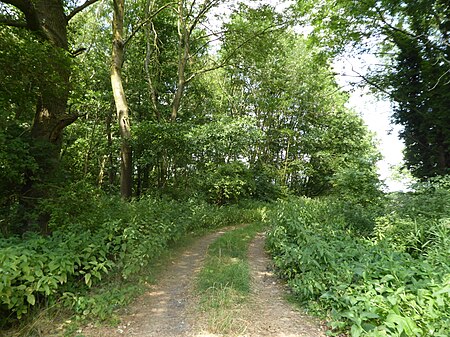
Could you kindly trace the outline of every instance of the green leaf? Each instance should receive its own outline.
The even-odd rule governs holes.
[[[90,273],[86,273],[85,276],[84,275],[86,285],[88,285],[90,287],[92,283],[91,280],[91,275]]]
[[[422,330],[418,328],[414,321],[411,318],[402,316],[395,314],[389,314],[386,320],[387,323],[391,323],[391,326],[396,327],[400,335],[403,331],[407,336],[421,336],[422,334]]]
[[[380,316],[378,314],[366,311],[365,311],[360,314],[361,318],[376,319],[378,319]]]
[[[30,293],[31,294],[27,294],[27,301],[29,304],[34,305],[35,303],[35,297],[34,295]]]
[[[43,289],[46,295],[50,295],[51,293],[50,289],[48,284],[44,284],[46,285],[43,285],[42,289]]]
[[[59,265],[58,266],[58,262],[53,260],[54,261],[51,261],[48,265],[49,269],[51,272],[57,269],[58,269]]]
[[[351,331],[351,336],[354,337],[359,337],[363,331],[362,327],[354,324],[353,326],[352,324]]]
[[[440,295],[446,293],[450,293],[450,286],[449,286],[447,287],[446,287],[438,291],[433,293],[433,296]]]

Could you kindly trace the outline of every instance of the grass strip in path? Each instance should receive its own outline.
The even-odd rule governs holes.
[[[207,318],[207,322],[201,322],[202,328],[208,330],[208,332],[220,334],[225,333],[240,334],[243,325],[239,322],[238,310],[240,306],[245,302],[250,292],[250,270],[247,257],[248,249],[250,243],[258,232],[262,231],[262,225],[259,221],[226,233],[214,241],[209,247],[204,266],[200,272],[197,281],[197,290],[200,296],[200,309]]]

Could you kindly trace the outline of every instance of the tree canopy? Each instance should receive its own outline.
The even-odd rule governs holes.
[[[334,56],[350,46],[367,51],[374,40],[382,42],[373,50],[383,61],[383,65],[361,76],[375,89],[389,96],[395,103],[393,121],[404,126],[402,134],[406,144],[406,162],[412,173],[424,179],[448,171],[448,41],[446,3],[437,1],[422,1],[411,4],[398,1],[358,2],[348,1],[302,2],[281,13],[269,4],[255,5],[241,4],[229,9],[229,15],[221,18],[217,13],[223,5],[218,1],[180,0],[176,2],[143,0],[123,4],[123,30],[119,39],[112,40],[112,13],[121,6],[104,1],[58,2],[42,11],[43,2],[2,1],[1,9],[1,54],[3,85],[0,89],[2,178],[2,203],[5,214],[13,214],[25,230],[37,224],[45,229],[48,217],[38,203],[59,194],[69,182],[82,179],[112,194],[126,175],[127,188],[120,188],[126,198],[156,193],[177,196],[203,194],[214,203],[230,202],[239,196],[274,198],[280,193],[314,196],[328,194],[343,188],[359,188],[373,194],[379,187],[375,164],[379,157],[373,138],[358,115],[346,107],[348,95],[339,88],[331,68]],[[111,61],[121,78],[128,117],[122,115],[124,105],[115,113],[110,78]],[[309,36],[299,32],[299,25],[310,25],[314,30]]]
[[[377,55],[382,63],[369,70],[367,74],[360,74],[361,79],[375,90],[385,95],[394,102],[392,121],[403,127],[400,137],[404,140],[406,148],[405,153],[406,165],[413,175],[424,180],[433,176],[448,174],[450,165],[449,100],[450,69],[449,16],[450,8],[446,1],[433,0],[413,1],[334,1],[330,0],[318,4],[314,1],[298,3],[300,12],[311,20],[315,28],[315,39],[333,53],[338,53],[352,45],[354,52],[369,52]]]

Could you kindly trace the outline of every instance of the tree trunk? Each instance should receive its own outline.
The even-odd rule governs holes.
[[[48,67],[50,74],[54,74],[56,81],[44,81],[39,89],[39,98],[36,107],[35,115],[31,131],[31,135],[34,145],[39,142],[39,146],[47,147],[48,151],[46,157],[37,152],[36,160],[44,176],[44,179],[54,174],[58,163],[62,140],[63,129],[75,121],[77,117],[66,114],[69,86],[70,67],[68,63],[67,56],[63,52],[68,50],[67,29],[67,22],[63,7],[60,0],[37,0],[32,3],[28,3],[28,7],[29,11],[24,13],[27,20],[27,27],[31,30],[38,32],[42,39],[51,43],[55,48],[45,61]]]
[[[180,108],[183,95],[186,83],[185,75],[186,67],[187,62],[189,57],[190,41],[189,42],[190,36],[189,31],[187,28],[187,17],[184,17],[184,0],[179,0],[178,5],[178,68],[177,72],[178,76],[177,87],[173,99],[172,106],[172,110],[171,114],[170,121],[174,122],[176,119]]]
[[[152,76],[150,72],[150,63],[152,55],[156,54],[154,57],[157,61],[159,57],[158,39],[157,34],[153,21],[151,21],[145,30],[146,38],[146,55],[144,65],[149,93],[151,99],[153,111],[154,111],[155,118],[159,123],[161,117],[158,105],[158,92],[156,87],[153,82]],[[145,11],[145,16],[146,18],[150,17],[150,13],[153,9],[155,2],[152,0],[147,0]],[[154,35],[153,42],[153,47],[151,42],[152,38],[152,31]],[[158,64],[159,69],[159,61]],[[158,72],[160,71],[158,68]]]
[[[64,12],[63,2],[59,0],[6,0],[2,2],[13,6],[23,14],[24,21],[17,20],[6,23],[12,26],[20,27],[35,32],[41,41],[50,45],[48,57],[41,61],[46,64],[49,76],[39,83],[35,113],[30,134],[30,151],[36,162],[38,170],[25,172],[25,183],[22,189],[21,203],[25,219],[29,218],[29,214],[38,213],[38,218],[33,220],[24,220],[24,226],[21,231],[33,230],[33,222],[37,219],[37,224],[42,232],[47,232],[47,224],[50,216],[41,212],[36,212],[36,206],[40,200],[50,196],[52,191],[48,186],[53,183],[58,171],[63,132],[64,128],[72,123],[77,119],[76,115],[66,114],[69,91],[70,64],[68,54],[68,45],[67,30],[68,18]]]
[[[12,5],[22,11],[26,19],[26,29],[37,32],[41,39],[50,43],[54,48],[48,58],[49,59],[43,60],[48,65],[49,73],[53,75],[56,80],[51,82],[44,80],[39,89],[39,99],[37,103],[35,116],[31,132],[33,139],[45,141],[55,145],[60,148],[62,137],[63,129],[72,123],[77,119],[77,115],[67,115],[66,112],[69,89],[70,63],[67,56],[68,46],[67,29],[68,19],[65,14],[62,1],[58,0],[36,0],[32,1],[28,0],[17,1],[3,1]]]
[[[110,112],[109,110],[106,120],[106,131],[107,135],[108,153],[108,163],[109,167],[108,172],[108,176],[109,188],[112,188],[115,182],[116,172],[115,173],[114,162],[114,154],[113,147],[112,132],[111,128],[113,115],[114,103],[113,101],[111,104]]]
[[[99,189],[100,188],[103,187],[102,186],[105,174],[105,170],[106,162],[108,157],[107,155],[103,155],[100,161],[98,178],[97,180]]]
[[[114,0],[113,33],[112,59],[111,74],[111,82],[118,119],[121,138],[121,165],[120,188],[122,199],[130,199],[132,195],[132,163],[131,132],[128,107],[123,87],[121,72],[122,68],[124,51],[123,26],[124,16],[124,0]]]

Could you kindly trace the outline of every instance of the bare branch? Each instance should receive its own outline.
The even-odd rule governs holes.
[[[217,64],[214,66],[207,68],[205,68],[193,73],[185,80],[185,84],[189,83],[192,80],[199,75],[202,74],[218,69],[222,68],[227,65],[227,62],[222,62],[218,64]]]
[[[437,87],[444,76],[450,73],[450,69],[449,69],[441,75],[436,82],[433,87],[429,88],[428,91],[432,91],[433,90]],[[448,84],[449,83],[445,83],[444,85]]]
[[[202,17],[204,17],[209,10],[217,4],[217,1],[206,1],[202,4],[203,6],[197,15],[189,28],[189,36],[191,35],[194,29],[195,29]]]
[[[213,42],[219,40],[220,40],[227,31],[228,30],[222,30],[224,31],[212,32],[210,34],[206,34],[201,36],[195,37],[197,38],[190,40],[193,42],[195,42],[207,39],[207,38],[216,37],[213,39],[208,41]]]
[[[77,14],[82,11],[89,6],[99,1],[100,0],[86,0],[83,4],[76,8],[72,10],[73,11],[66,16],[67,21],[69,21]]]
[[[187,15],[187,17],[190,17],[192,15],[194,8],[194,6],[196,2],[196,0],[193,0],[191,3],[191,5]],[[178,1],[182,1],[184,0],[180,0]],[[181,2],[181,6],[183,5]]]
[[[124,43],[125,47],[133,37],[146,25],[157,15],[162,11],[168,7],[174,4],[174,2],[171,3],[169,3],[161,7],[153,13],[147,18],[139,23],[137,27],[135,28],[127,38]]]

